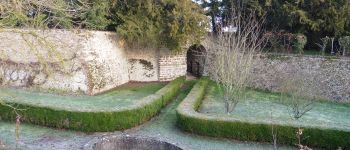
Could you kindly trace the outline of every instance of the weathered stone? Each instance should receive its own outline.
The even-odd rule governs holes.
[[[186,74],[186,59],[183,54],[177,55],[165,50],[146,50],[142,49],[136,50],[126,50],[121,46],[117,36],[114,32],[109,32],[78,30],[41,30],[7,29],[0,32],[0,74],[2,86],[31,87],[36,87],[46,89],[57,89],[61,91],[71,91],[73,92],[82,91],[86,94],[91,95],[105,91],[130,81],[168,81]],[[166,53],[160,53],[160,51],[166,51]],[[170,69],[166,67],[172,67],[176,69]]]
[[[255,66],[254,71],[255,77],[252,82],[252,86],[259,88],[275,91],[277,91],[281,81],[277,79],[285,74],[295,75],[299,73],[300,74],[307,74],[310,76],[305,77],[307,82],[317,81],[319,84],[318,89],[322,97],[336,101],[341,102],[350,102],[350,60],[345,58],[335,59],[331,59],[320,57],[302,56],[277,56],[269,59],[268,57],[262,58],[261,62]]]
[[[108,136],[104,137],[100,140],[93,144],[92,149],[95,150],[181,150],[183,149],[173,144],[167,143],[169,142],[160,141],[152,138],[142,137],[133,137],[126,135],[122,135],[118,136]]]

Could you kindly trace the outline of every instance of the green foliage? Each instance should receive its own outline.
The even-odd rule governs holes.
[[[88,8],[90,8],[86,10],[86,12],[81,14],[81,18],[85,18],[84,19],[80,21],[82,22],[81,25],[85,28],[97,30],[106,30],[107,28],[112,22],[108,17],[110,14],[109,8],[110,6],[110,0],[88,0]]]
[[[286,30],[290,32],[298,32],[303,33],[310,32],[320,32],[324,34],[329,34],[337,36],[345,33],[350,23],[350,2],[346,0],[341,0],[337,1],[331,0],[291,0],[272,0],[267,7],[265,4],[265,10],[267,14],[269,24],[271,28],[277,27],[282,30]]]
[[[87,132],[108,131],[121,130],[133,127],[142,123],[148,120],[152,117],[176,95],[185,79],[184,77],[179,77],[164,87],[154,94],[148,96],[143,98],[141,104],[130,108],[117,111],[100,111],[96,112],[80,111],[73,111],[55,108],[43,107],[39,107],[34,105],[30,105],[17,103],[11,104],[16,107],[20,111],[16,111],[22,116],[22,121],[25,122],[40,125],[57,128],[62,128],[75,130]],[[12,109],[7,107],[4,105],[0,105],[0,115],[1,119],[6,120],[14,120],[16,116]]]
[[[294,36],[293,45],[299,54],[302,54],[304,50],[304,48],[307,43],[307,37],[305,35],[301,34],[295,34]]]
[[[308,37],[308,47],[316,48],[315,43],[319,43],[319,37],[329,36],[333,36],[337,37],[350,34],[350,1],[346,0],[254,0],[236,1],[224,0],[218,5],[223,10],[219,11],[214,11],[218,14],[215,16],[221,16],[220,22],[215,22],[215,24],[220,24],[225,25],[225,23],[232,19],[232,8],[237,8],[244,13],[255,12],[257,17],[263,16],[266,20],[266,28],[271,31],[294,33],[302,33]],[[206,5],[205,8],[215,5]]]
[[[219,137],[232,138],[244,141],[272,142],[272,137],[271,124],[253,122],[246,120],[239,120],[221,115],[210,114],[210,115],[199,113],[196,111],[201,104],[206,90],[208,79],[204,82],[202,78],[193,88],[177,109],[177,125],[182,129],[189,132],[208,136]],[[339,146],[345,149],[350,148],[350,131],[343,131],[331,128],[316,128],[304,127],[304,137],[307,137],[304,143],[309,146],[330,149],[337,149]],[[278,132],[277,137],[279,144],[295,145],[297,143],[296,136],[297,127],[289,125],[274,124],[274,130]]]
[[[166,47],[172,50],[180,50],[182,46],[197,44],[206,33],[207,19],[202,9],[196,4],[190,0],[179,0],[175,1],[171,0],[74,0],[70,1],[64,0],[42,1],[32,0],[18,0],[12,1],[8,0],[0,2],[0,27],[5,28],[57,28],[62,29],[79,28],[99,30],[115,30],[128,42],[130,47],[149,47],[153,48]]]
[[[151,0],[121,0],[116,3],[113,9],[116,15],[114,18],[116,22],[116,31],[129,42],[129,46],[138,45],[136,46],[156,47],[160,47],[164,46],[173,50],[179,50],[183,45],[198,43],[205,34],[206,32],[206,18],[199,6],[198,6],[189,0],[180,0],[176,1],[164,0],[159,1]]]
[[[31,0],[6,0],[0,2],[0,27],[5,28],[65,28],[82,27],[92,29],[105,29],[109,22],[109,21],[106,17],[108,14],[108,1],[106,0],[101,1],[95,0],[85,0],[81,1],[73,0],[71,1],[61,0],[43,1]]]

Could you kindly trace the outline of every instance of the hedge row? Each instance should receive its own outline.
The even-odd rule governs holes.
[[[55,108],[39,107],[28,105],[12,103],[12,105],[19,109],[18,112],[22,117],[22,121],[24,122],[51,127],[68,129],[87,132],[101,132],[110,131],[121,130],[133,127],[138,125],[148,120],[152,117],[175,96],[181,87],[185,80],[185,77],[179,77],[155,93],[143,98],[140,103],[136,106],[121,110],[113,111],[89,112],[85,112],[71,111]],[[2,105],[0,105],[0,119],[14,121],[16,116],[12,108]]]
[[[197,112],[198,107],[201,105],[209,81],[207,78],[203,78],[196,84],[188,95],[179,106],[177,109],[177,118],[178,116],[177,124],[180,128],[186,131],[202,135],[217,137],[232,138],[244,141],[272,142],[272,124],[261,123],[255,123],[253,121],[241,121],[225,115],[205,114]],[[309,128],[304,126],[303,137],[305,137],[303,144],[314,147],[329,149],[334,149],[341,147],[344,149],[350,149],[350,131],[345,131],[329,128]],[[277,132],[278,143],[282,145],[295,145],[297,142],[296,135],[297,127],[290,125],[273,124],[274,127]]]

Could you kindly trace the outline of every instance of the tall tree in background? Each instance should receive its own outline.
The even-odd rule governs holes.
[[[350,2],[347,0],[336,0],[338,1],[330,0],[317,0],[297,1],[295,0],[290,2],[286,1],[283,6],[283,9],[288,16],[290,20],[290,26],[299,26],[299,28],[294,29],[302,32],[306,30],[327,32],[336,36],[344,33],[345,29],[349,24],[350,18],[349,14],[350,10]]]
[[[245,14],[249,14],[253,13],[257,15],[258,16],[264,16],[265,12],[261,4],[263,2],[260,0],[196,0],[206,11],[206,15],[209,16],[211,21],[212,31],[216,34],[220,31],[220,27],[224,27],[228,25],[233,20],[231,19],[236,18],[242,16],[250,16],[248,15],[243,15]]]
[[[197,2],[201,4],[201,5],[206,11],[206,15],[211,17],[210,18],[211,22],[212,30],[215,34],[218,33],[218,18],[219,20],[222,14],[222,13],[220,9],[221,8],[223,3],[221,1],[217,0],[209,0],[211,1],[203,0],[196,0]]]
[[[236,17],[230,14],[232,9],[239,10],[243,13],[248,13],[255,12],[256,16],[262,16],[266,18],[266,28],[269,30],[274,30],[283,31],[291,33],[301,33],[308,36],[308,45],[310,46],[316,47],[315,43],[319,43],[320,37],[330,36],[337,37],[350,34],[350,0],[275,0],[223,0],[221,1],[209,1],[203,3],[204,8],[209,9],[210,14],[216,17],[216,22],[212,23],[213,26],[219,24],[225,25],[225,22],[229,22],[230,19]]]
[[[160,0],[117,0],[112,9],[112,19],[115,24],[116,31],[130,43],[130,45],[137,43],[141,46],[154,47],[165,46],[173,50],[179,50],[183,46],[194,44],[199,42],[204,35],[206,35],[207,19],[201,7],[190,0],[178,0],[174,1]]]

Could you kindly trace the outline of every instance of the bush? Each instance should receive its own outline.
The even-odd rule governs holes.
[[[70,129],[79,131],[90,132],[103,132],[110,131],[121,130],[133,127],[138,125],[148,120],[152,117],[175,96],[180,89],[186,77],[179,77],[155,93],[146,97],[142,98],[142,102],[135,106],[126,109],[113,111],[88,112],[86,111],[70,111],[62,109],[57,108],[39,107],[32,105],[26,105],[18,103],[10,104],[19,108],[17,112],[21,115],[24,122],[51,127],[58,128]],[[4,120],[15,120],[16,115],[11,108],[4,105],[0,105],[0,118]]]
[[[293,46],[298,53],[301,54],[304,52],[304,48],[307,43],[307,37],[305,35],[301,34],[294,34]]]
[[[209,136],[217,137],[232,138],[244,141],[272,142],[273,138],[271,124],[254,122],[247,120],[238,120],[225,115],[207,114],[198,113],[197,110],[201,104],[209,81],[208,79],[201,79],[193,88],[177,109],[177,125],[182,129],[188,132]],[[339,146],[345,149],[350,149],[350,131],[343,131],[331,128],[312,128],[304,126],[304,137],[308,137],[304,143],[309,146],[330,149],[337,149]],[[274,126],[274,130],[278,132],[277,137],[279,144],[286,144],[294,146],[297,142],[296,137],[296,132],[298,127],[275,122]]]
[[[267,44],[268,48],[272,49],[271,50],[271,52],[284,53],[290,53],[292,49],[292,43],[294,35],[292,33],[280,32],[267,32],[265,35],[268,41]]]
[[[190,0],[165,1],[151,0],[116,0],[118,1],[112,9],[117,14],[113,17],[116,24],[116,31],[128,42],[130,46],[137,44],[138,46],[157,47],[165,46],[166,47],[173,50],[180,50],[181,46],[189,44],[192,45],[198,43],[203,36],[206,35],[207,19],[199,5],[196,4]]]

